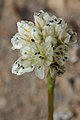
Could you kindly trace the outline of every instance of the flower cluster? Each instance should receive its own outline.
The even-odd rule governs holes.
[[[25,73],[26,72],[30,72],[34,70],[35,73],[38,78],[43,79],[45,74],[45,69],[50,67],[53,68],[53,74],[58,75],[63,73],[62,67],[63,67],[68,58],[68,47],[72,44],[76,42],[76,33],[74,32],[70,29],[62,18],[58,18],[55,16],[50,16],[48,13],[41,10],[37,13],[34,13],[34,23],[26,21],[22,21],[17,23],[18,31],[13,37],[11,40],[13,46],[12,48],[13,50],[18,49],[20,50],[20,54],[21,54],[20,58],[13,64],[12,69],[12,73],[19,75],[21,75]]]

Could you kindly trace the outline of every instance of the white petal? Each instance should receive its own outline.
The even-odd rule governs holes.
[[[35,69],[35,74],[38,78],[43,79],[44,79],[44,66],[43,65],[41,66],[38,65]]]
[[[53,61],[53,57],[50,55],[49,54],[46,58],[45,63],[44,62],[45,66],[49,66],[52,62]]]
[[[67,43],[68,44],[70,40],[70,35],[67,33],[63,42],[63,43]]]
[[[43,27],[45,23],[43,19],[39,17],[34,15],[34,19],[35,23],[36,26],[42,29],[42,27]]]
[[[48,24],[44,26],[43,31],[43,35],[47,36],[50,35],[54,35],[54,29],[55,29],[53,25]]]
[[[25,73],[25,72],[29,72],[33,71],[34,67],[34,65],[31,65],[31,61],[27,60],[29,59],[23,59],[22,57],[20,58],[13,64],[12,69],[12,73],[19,75],[21,75]]]
[[[49,14],[46,12],[44,12],[43,18],[46,22],[47,24],[49,22],[50,18]]]
[[[29,66],[31,67],[26,67],[25,70],[25,72],[32,72],[34,69],[34,65]]]
[[[58,20],[58,18],[54,15],[50,17],[49,23],[50,25],[54,25],[55,26],[57,24]]]
[[[59,18],[56,26],[55,27],[55,31],[58,35],[60,39],[62,34],[64,36],[63,32],[64,34],[65,32],[64,31],[68,28],[67,23],[66,24],[62,18]],[[60,34],[61,34],[61,35],[60,36]],[[63,38],[63,37],[62,36],[62,38]]]
[[[22,46],[24,42],[25,44],[25,41],[21,39],[18,33],[16,34],[15,34],[11,40],[12,45],[13,45],[12,49],[20,49]]]
[[[51,45],[52,39],[50,36],[46,38],[43,48],[46,55],[49,54],[50,51],[52,47],[51,48],[52,43]]]
[[[53,47],[55,47],[57,43],[57,39],[52,36],[48,36],[45,40],[46,43],[47,41],[47,44],[52,44]]]
[[[77,42],[77,34],[76,33],[72,31],[72,30],[71,28],[68,32],[69,38],[70,36],[69,43],[67,44],[71,45]]]
[[[38,28],[34,27],[35,28],[31,29],[30,34],[31,32],[31,37],[37,41],[40,41],[42,37],[42,33],[41,32]]]
[[[43,47],[45,55],[46,56],[50,55],[53,56],[53,48],[52,43],[54,39],[51,39],[53,38],[49,36],[49,37],[46,38],[45,43]]]
[[[23,38],[28,42],[30,42],[31,37],[30,34],[31,29],[35,26],[34,25],[32,22],[24,21],[20,21],[22,22],[17,22],[18,30],[18,31],[21,36],[21,38]]]
[[[45,24],[49,21],[50,17],[48,13],[41,10],[37,13],[34,13],[34,19],[36,26],[42,29]]]
[[[24,33],[24,34],[28,32],[30,32],[30,31],[34,26],[35,25],[31,22],[25,21],[20,21],[22,22],[17,22],[18,30],[19,33]]]
[[[22,47],[20,50],[21,55],[25,58],[29,56],[29,55],[32,56],[34,55],[34,50],[32,46],[33,45],[25,47]]]
[[[61,29],[59,33],[58,32],[59,36],[58,37],[60,41],[64,43],[64,40],[67,36],[67,32],[68,28],[66,28],[68,27]]]

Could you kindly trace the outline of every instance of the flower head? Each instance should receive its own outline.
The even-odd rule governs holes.
[[[54,16],[50,16],[48,13],[41,10],[37,13],[34,13],[34,23],[26,21],[22,21],[17,23],[18,31],[13,37],[11,40],[13,46],[12,49],[20,49],[20,53],[21,55],[19,59],[13,64],[12,69],[12,73],[19,75],[21,75],[25,73],[25,72],[29,72],[34,71],[37,77],[41,79],[43,79],[45,75],[45,70],[46,68],[50,68],[52,70],[51,73],[52,74],[57,76],[58,75],[63,73],[64,71],[63,69],[66,62],[68,58],[68,47],[72,44],[76,42],[76,33],[69,29],[67,23],[64,22],[64,20],[53,15]]]

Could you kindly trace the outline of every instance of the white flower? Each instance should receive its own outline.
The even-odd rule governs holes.
[[[52,36],[55,37],[55,36],[54,32],[55,34],[55,27],[52,25],[48,24],[44,26],[43,31],[43,36],[45,37],[54,35]]]
[[[49,24],[55,26],[56,26],[57,22],[58,22],[58,18],[54,15],[50,17]]]
[[[33,38],[36,42],[40,42],[42,39],[42,34],[40,30],[38,29],[40,28],[35,27],[33,23],[31,22],[26,21],[22,21],[17,23],[18,29],[18,33],[14,35],[12,39],[11,40],[11,41],[13,45],[12,49],[20,49],[24,46],[25,48],[26,45],[30,45],[30,44],[32,41]]]
[[[11,40],[12,45],[13,45],[12,49],[14,50],[15,49],[19,49],[26,45],[26,40],[23,38],[22,37],[19,33],[16,33]]]
[[[66,35],[66,39],[65,37],[64,42],[65,43],[69,45],[71,45],[77,42],[77,34],[70,29],[69,29]]]
[[[64,36],[66,35],[68,27],[66,22],[65,24],[65,22],[62,18],[58,18],[58,21],[55,27],[55,32],[58,37],[60,40],[63,39]]]
[[[37,13],[35,11],[34,16],[35,25],[41,29],[43,29],[43,26],[49,21],[50,17],[48,13],[41,10]]]
[[[22,56],[14,63],[12,69],[12,73],[19,75],[21,75],[25,73],[26,72],[30,72],[34,70],[37,77],[40,77],[38,78],[43,79],[45,74],[44,75],[45,71],[45,68],[49,66],[52,62],[53,58],[53,50],[51,45],[51,41],[49,41],[45,40],[47,41],[40,44],[42,45],[40,45],[37,43],[34,44],[33,42],[32,47],[28,47],[22,48],[20,52],[21,52]]]
[[[34,71],[36,76],[41,79],[43,79],[45,75],[45,70],[47,66],[48,69],[48,67],[52,69],[51,74],[56,75],[56,76],[61,74],[65,71],[63,69],[64,65],[68,59],[68,47],[77,41],[76,35],[77,34],[70,29],[69,29],[67,24],[62,18],[58,18],[54,15],[50,17],[50,16],[48,13],[41,10],[37,13],[34,13],[34,24],[31,22],[26,21],[22,21],[17,23],[18,31],[13,37],[11,40],[13,46],[12,49],[20,49],[20,53],[21,55],[19,59],[13,64],[12,69],[12,73],[19,75],[21,75],[27,72],[29,72]]]
[[[29,34],[30,30],[34,27],[34,24],[32,22],[24,21],[20,21],[22,22],[17,22],[18,32],[21,33],[22,36],[24,32],[24,35]]]
[[[16,36],[13,36],[13,39],[12,37],[11,41],[13,45],[12,49],[19,49],[23,47],[23,46],[27,46],[25,45],[31,42],[31,38],[30,33],[31,29],[35,26],[34,25],[32,22],[24,21],[20,21],[22,22],[17,22],[18,29],[18,33],[14,35]]]

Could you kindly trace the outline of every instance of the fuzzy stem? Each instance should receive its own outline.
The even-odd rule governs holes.
[[[48,120],[54,120],[53,116],[54,108],[54,95],[55,81],[55,76],[53,79],[50,75],[50,71],[49,70],[47,78],[48,80]]]

